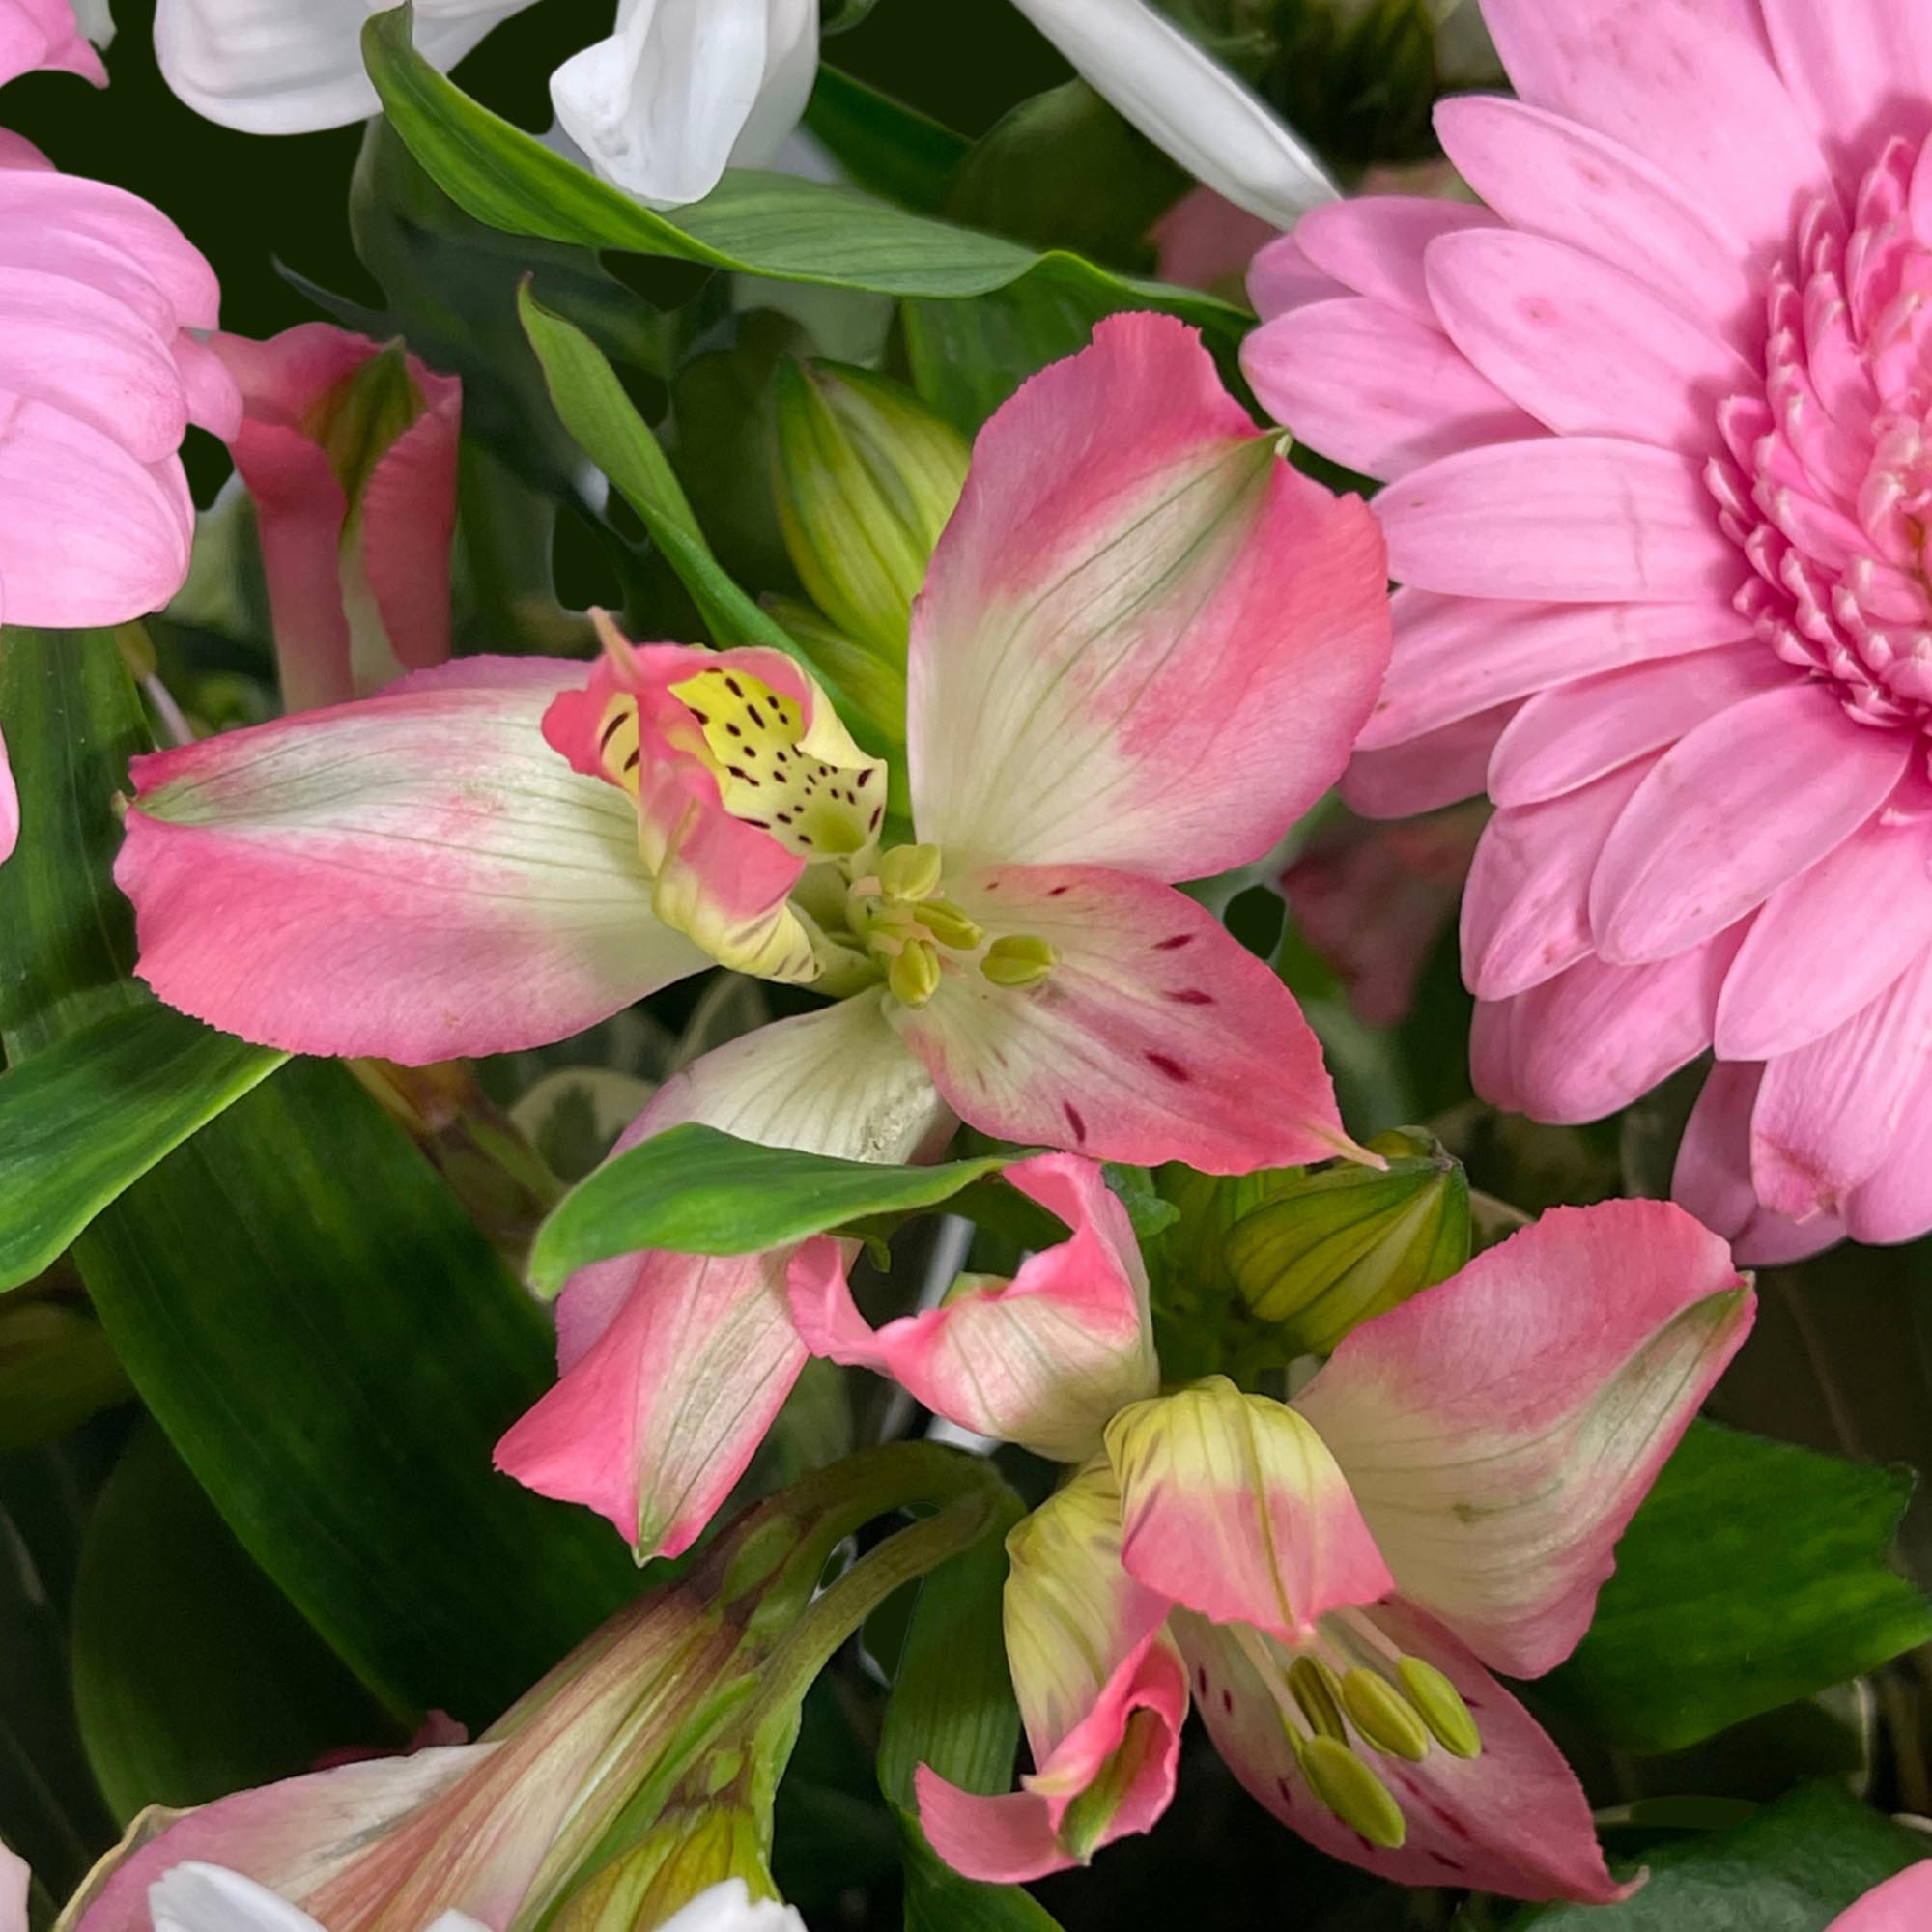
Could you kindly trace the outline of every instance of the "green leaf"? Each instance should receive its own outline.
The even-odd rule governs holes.
[[[0,1292],[34,1278],[57,1259],[99,1211],[183,1142],[277,1068],[287,1056],[220,1034],[163,1007],[149,1005],[105,1016],[0,1077]]]
[[[1581,1719],[1610,1743],[1640,1753],[1686,1747],[1734,1723],[1873,1668],[1932,1637],[1932,1604],[1887,1565],[1887,1553],[1913,1486],[1908,1475],[1695,1423],[1616,1548],[1617,1571],[1602,1593],[1592,1629],[1570,1662],[1533,1688],[1536,1700]]]
[[[944,207],[954,176],[973,145],[963,135],[822,61],[804,123],[857,185],[922,213],[938,214]]]
[[[299,1060],[219,1116],[103,1210],[74,1246],[74,1260],[123,1368],[249,1554],[359,1677],[397,1714],[438,1706],[471,1725],[491,1720],[572,1643],[636,1591],[636,1574],[618,1542],[588,1517],[545,1503],[491,1471],[491,1450],[503,1430],[553,1384],[550,1326],[411,1142],[344,1067]],[[128,910],[107,876],[120,835],[113,805],[144,735],[137,698],[107,637],[8,632],[0,677],[0,716],[31,837],[0,873],[0,1005],[9,1055],[18,1061],[139,993],[121,977],[132,948]]]
[[[1016,1496],[980,1542],[932,1573],[923,1581],[901,1653],[879,1741],[877,1779],[888,1800],[904,1812],[915,1807],[914,1772],[923,1763],[966,1791],[1005,1793],[1012,1784],[1019,1718],[1007,1661],[1002,1619],[1002,1597],[1009,1565],[1004,1538],[1024,1514]]]
[[[132,1438],[100,1494],[86,1531],[74,1618],[73,1683],[82,1739],[100,1788],[123,1825],[149,1803],[185,1806],[308,1770],[331,1748],[392,1748],[404,1741],[400,1730],[245,1554],[159,1431],[149,1424]]]
[[[705,199],[668,214],[653,213],[471,100],[412,49],[411,8],[404,7],[374,14],[363,30],[364,58],[390,120],[432,178],[467,212],[492,226],[557,242],[674,258],[781,280],[851,288],[891,296],[971,297],[1009,286],[1041,267],[1098,291],[1110,291],[1126,305],[1163,308],[1233,336],[1247,319],[1238,308],[1194,292],[1114,276],[1072,255],[1041,251],[916,215],[857,191],[789,177],[735,170]]]
[[[930,1166],[896,1166],[841,1159],[749,1142],[701,1124],[686,1123],[647,1139],[611,1160],[571,1191],[538,1233],[528,1269],[538,1293],[554,1294],[574,1271],[596,1261],[647,1248],[715,1256],[749,1254],[784,1246],[867,1216],[939,1207],[975,1181],[999,1173],[1020,1154],[998,1154]]]
[[[132,1391],[104,1332],[89,1315],[64,1301],[23,1297],[0,1309],[0,1457],[55,1440],[100,1411],[129,1399]]]
[[[1506,1919],[1507,1932],[1824,1932],[1835,1917],[1867,1890],[1926,1855],[1926,1840],[1866,1807],[1838,1786],[1821,1785],[1800,1790],[1767,1807],[1746,1824],[1683,1842],[1662,1845],[1645,1855],[1650,1879],[1631,1899],[1618,1906],[1552,1905],[1522,1910]]]

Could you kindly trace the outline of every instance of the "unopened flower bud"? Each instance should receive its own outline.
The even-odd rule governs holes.
[[[812,600],[837,628],[893,664],[903,665],[912,602],[923,582],[929,558],[962,489],[970,451],[964,440],[907,391],[869,372],[832,364],[785,364],[777,378],[773,471],[781,529],[795,568]]]
[[[1469,1258],[1469,1214],[1467,1182],[1459,1164],[1425,1134],[1387,1134],[1370,1144],[1389,1161],[1384,1172],[1352,1165],[1285,1179],[1279,1190],[1227,1230],[1220,1252],[1235,1291],[1251,1314],[1271,1330],[1284,1355],[1327,1352],[1355,1325],[1455,1273]]]

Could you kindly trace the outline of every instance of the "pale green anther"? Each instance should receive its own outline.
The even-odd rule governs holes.
[[[892,960],[887,975],[889,990],[903,1004],[916,1009],[928,1003],[938,988],[942,977],[938,951],[928,940],[909,940]]]
[[[1386,1680],[1375,1671],[1359,1667],[1348,1671],[1341,1681],[1341,1700],[1349,1718],[1374,1749],[1413,1762],[1422,1760],[1429,1750],[1430,1733],[1422,1718]]]
[[[938,944],[954,950],[971,950],[978,947],[983,938],[983,931],[961,908],[949,900],[935,898],[920,903],[916,917]]]
[[[994,984],[1010,989],[1029,987],[1044,980],[1059,961],[1058,950],[1045,940],[1031,935],[1016,935],[996,938],[980,964],[980,972]]]
[[[1477,1724],[1454,1685],[1439,1669],[1418,1658],[1406,1656],[1400,1659],[1396,1669],[1408,1699],[1442,1747],[1458,1758],[1474,1759],[1482,1753],[1482,1740]]]
[[[1347,1733],[1340,1703],[1340,1687],[1332,1669],[1316,1657],[1305,1655],[1295,1658],[1287,1670],[1288,1689],[1314,1733],[1346,1743]]]
[[[881,854],[876,865],[883,894],[890,899],[900,901],[923,901],[937,892],[942,879],[943,857],[939,846],[922,843],[895,847]]]
[[[1406,1841],[1406,1823],[1401,1808],[1381,1778],[1345,1745],[1320,1735],[1307,1741],[1298,1749],[1299,1764],[1316,1798],[1350,1827],[1374,1845],[1390,1850],[1400,1849]]]

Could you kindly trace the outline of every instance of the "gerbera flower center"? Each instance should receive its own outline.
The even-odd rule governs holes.
[[[1707,471],[1726,530],[1753,566],[1737,603],[1764,640],[1798,671],[1837,683],[1848,714],[1862,723],[1924,729],[1932,713],[1932,601],[1926,547],[1932,517],[1932,235],[1915,226],[1911,197],[1915,167],[1932,174],[1932,157],[1894,138],[1861,184],[1849,229],[1834,197],[1823,194],[1803,213],[1792,253],[1769,278],[1764,388],[1722,403],[1718,420],[1734,461],[1715,459]]]

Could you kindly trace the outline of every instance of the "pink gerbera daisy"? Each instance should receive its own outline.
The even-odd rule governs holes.
[[[1614,1111],[1708,1048],[1719,1062],[1691,1119],[1676,1173],[1678,1197],[1755,1261],[1795,1258],[1841,1236],[1898,1241],[1932,1228],[1932,6],[1902,0],[1490,0],[1485,12],[1520,99],[1460,98],[1437,110],[1442,142],[1486,207],[1382,197],[1321,210],[1257,259],[1251,287],[1264,319],[1245,357],[1257,393],[1311,445],[1391,485],[1378,499],[1399,592],[1395,665],[1346,787],[1359,810],[1401,815],[1486,789],[1495,804],[1463,903],[1464,973],[1479,1001],[1472,1060],[1484,1094],[1549,1122],[1581,1122]]]

